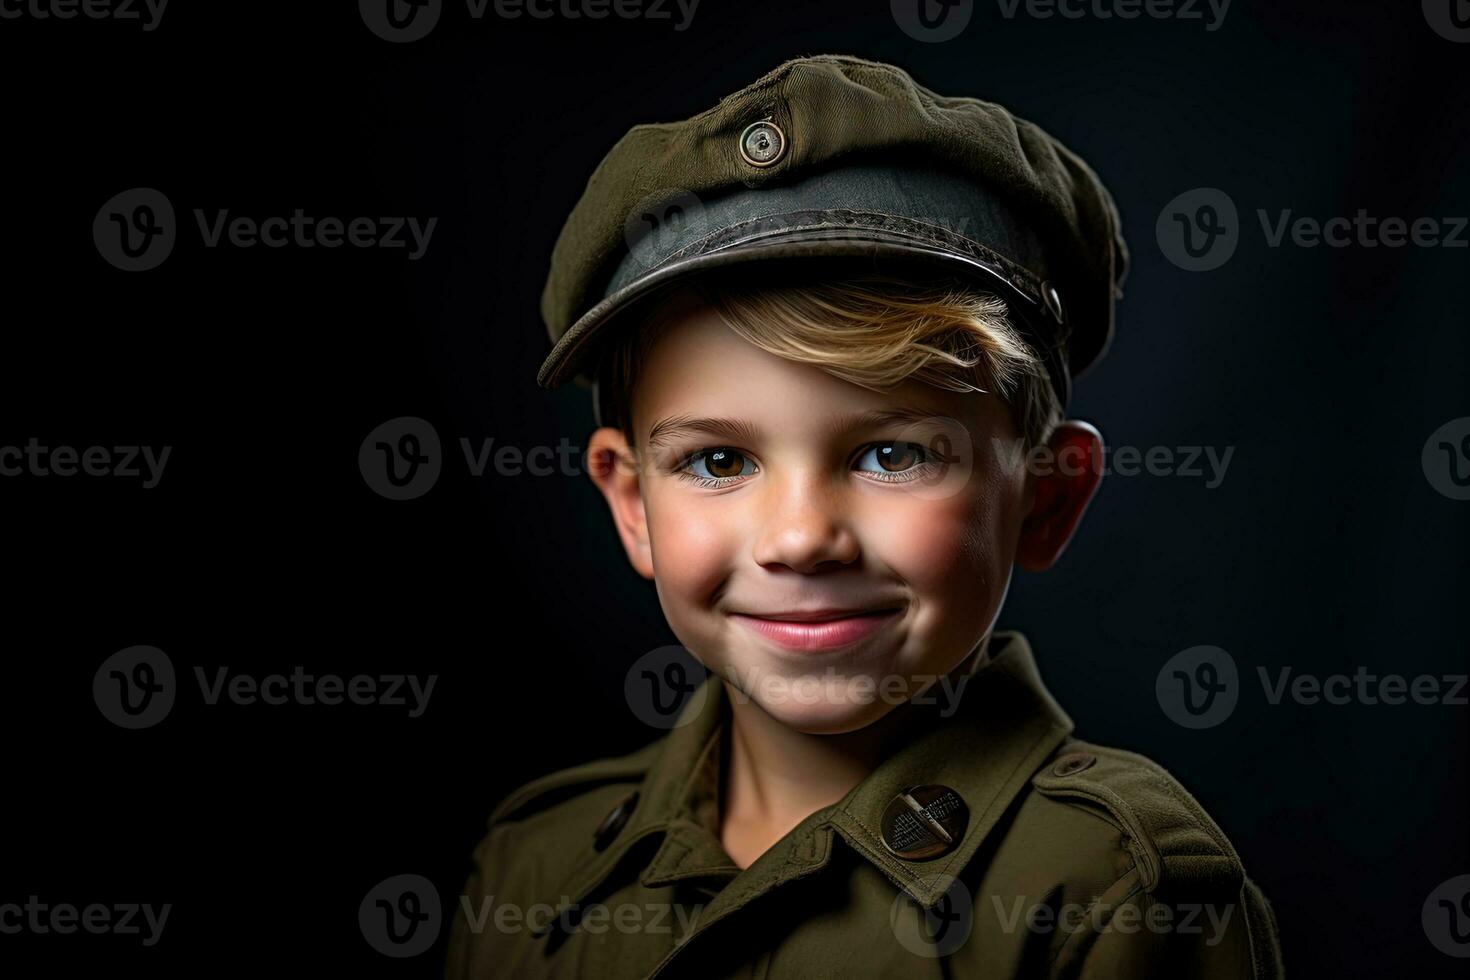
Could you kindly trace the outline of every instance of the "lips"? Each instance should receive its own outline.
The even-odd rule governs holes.
[[[828,609],[751,613],[731,613],[729,617],[763,637],[787,649],[802,651],[822,651],[836,649],[854,644],[878,631],[897,618],[900,609],[890,607],[881,609]]]

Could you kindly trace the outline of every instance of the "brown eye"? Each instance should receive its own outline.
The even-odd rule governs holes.
[[[926,454],[923,447],[911,442],[876,443],[860,458],[858,468],[871,471],[888,472],[904,472],[926,461]],[[874,465],[867,465],[870,459]]]
[[[754,470],[754,465],[738,450],[722,448],[701,451],[692,456],[687,466],[695,477],[720,479],[747,475]]]

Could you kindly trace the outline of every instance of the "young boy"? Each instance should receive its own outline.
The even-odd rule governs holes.
[[[556,343],[539,379],[550,387],[575,376],[594,381],[599,422],[588,455],[633,569],[653,582],[674,634],[711,675],[668,734],[639,752],[558,772],[517,790],[494,811],[452,928],[449,976],[744,977],[922,976],[1277,977],[1282,973],[1273,914],[1224,835],[1178,783],[1146,758],[1072,739],[1070,720],[1043,687],[1026,638],[993,630],[1015,565],[1042,571],[1060,557],[1099,481],[1102,442],[1093,426],[1063,417],[1073,377],[1103,353],[1128,259],[1112,199],[1088,167],[1045,133],[990,103],[934,95],[897,68],[844,56],[792,60],[691,120],[632,129],[599,166],[558,241],[542,306]]]

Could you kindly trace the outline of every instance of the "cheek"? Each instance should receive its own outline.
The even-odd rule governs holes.
[[[677,495],[652,491],[645,500],[645,512],[647,517],[656,583],[661,596],[676,603],[703,603],[729,575],[738,549],[735,521],[720,508],[704,505],[684,499],[677,499]]]
[[[932,500],[908,498],[895,494],[892,500],[876,500],[866,514],[864,543],[877,561],[891,569],[916,591],[922,604],[943,605],[962,600],[974,604],[977,588],[989,585],[999,588],[1006,580],[1008,517],[1002,505],[1003,493],[963,493]]]

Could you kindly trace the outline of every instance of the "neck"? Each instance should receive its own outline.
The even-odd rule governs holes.
[[[766,712],[756,701],[724,682],[732,719],[722,794],[721,821],[726,828],[734,824],[766,826],[772,843],[815,811],[840,801],[932,713],[909,701],[897,706],[877,721],[859,729],[841,734],[811,734],[792,729]],[[951,682],[975,671],[987,658],[989,635],[948,674]]]

